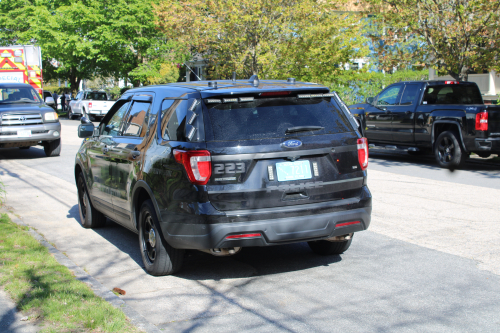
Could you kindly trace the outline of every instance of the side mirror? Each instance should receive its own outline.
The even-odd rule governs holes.
[[[94,134],[95,128],[94,124],[90,123],[91,124],[80,124],[78,128],[78,137],[81,138],[88,138],[93,136]]]
[[[46,97],[45,99],[45,103],[49,105],[54,105],[55,103],[54,98],[52,97]]]
[[[367,97],[366,100],[366,104],[368,104],[372,105],[374,100],[374,97]]]

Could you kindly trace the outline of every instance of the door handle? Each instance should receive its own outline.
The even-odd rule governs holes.
[[[141,151],[140,153],[140,151],[135,151],[135,150],[131,152],[132,159],[136,159],[139,155],[140,156]]]
[[[406,111],[405,114],[410,115],[412,112],[413,111]]]
[[[107,154],[109,152],[109,148],[106,146],[102,148],[102,152],[105,154]]]

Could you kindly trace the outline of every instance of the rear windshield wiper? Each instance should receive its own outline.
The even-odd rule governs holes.
[[[286,134],[298,132],[311,131],[315,131],[322,130],[325,128],[321,126],[297,126],[295,127],[291,127],[286,130],[285,133]]]

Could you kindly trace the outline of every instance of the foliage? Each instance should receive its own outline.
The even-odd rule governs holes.
[[[337,76],[335,82],[329,84],[331,90],[336,91],[347,105],[364,102],[367,97],[373,97],[379,93],[385,87],[393,83],[402,81],[419,80],[428,80],[428,70],[414,71],[409,70],[405,71],[397,71],[392,74],[386,74],[378,72],[372,72],[362,71],[358,72],[351,70],[343,71],[344,72]]]
[[[18,308],[28,314],[30,318],[41,320],[44,332],[140,332],[130,324],[123,312],[114,307],[103,299],[95,295],[89,286],[75,279],[69,269],[59,264],[47,249],[26,232],[27,228],[12,223],[6,214],[1,214],[0,220],[0,283],[15,301]]]
[[[142,64],[128,74],[133,78],[135,78],[146,84],[152,85],[159,84],[169,83],[173,82],[177,82],[179,75],[179,71],[176,65],[172,63],[165,63],[161,61],[154,61]]]
[[[485,0],[366,0],[371,6],[371,12],[376,15],[373,22],[373,32],[372,37],[375,42],[375,49],[382,65],[387,69],[400,66],[407,67],[412,65],[429,66],[436,69],[440,72],[448,74],[458,80],[467,80],[469,72],[496,69],[500,68],[498,60],[500,45],[500,27],[498,23],[500,16],[500,1]]]
[[[347,14],[338,10],[343,4],[342,0],[327,0],[323,1],[309,0],[189,0],[170,1],[164,0],[154,6],[158,26],[167,38],[186,47],[184,52],[200,55],[209,63],[209,75],[212,79],[229,78],[234,70],[239,78],[247,78],[253,74],[257,74],[262,78],[272,78],[281,79],[292,76],[300,80],[321,82],[330,81],[340,70],[337,65],[347,62],[351,59],[365,55],[367,52],[361,32],[360,16],[354,13]]]
[[[108,0],[104,1],[90,0],[40,0],[34,1],[18,0],[0,1],[0,45],[25,44],[36,44],[42,47],[45,81],[59,78],[70,81],[71,91],[76,91],[82,79],[90,79],[96,77],[112,77],[116,78],[127,77],[128,73],[143,63],[167,53],[176,58],[175,45],[167,41],[155,27],[151,6],[159,0]],[[136,80],[133,84],[138,85],[142,82]]]

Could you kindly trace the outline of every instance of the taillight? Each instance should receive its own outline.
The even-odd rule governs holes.
[[[361,166],[361,170],[365,170],[368,166],[368,142],[367,138],[362,137],[364,138],[357,139],[358,158],[360,166]]]
[[[174,152],[174,156],[177,162],[182,163],[188,175],[189,179],[193,184],[200,185],[206,185],[210,179],[212,170],[211,163],[210,153],[205,150],[201,150],[185,151],[176,149]]]
[[[92,107],[92,102],[89,102],[88,105],[89,109],[93,108]]]
[[[487,131],[488,129],[488,113],[486,112],[481,112],[477,114],[476,113],[476,118],[475,129],[479,131]]]

